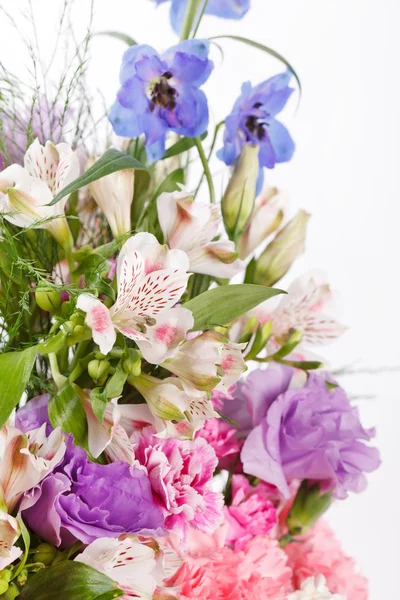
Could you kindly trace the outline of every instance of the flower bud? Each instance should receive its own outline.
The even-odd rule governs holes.
[[[128,357],[124,360],[123,364],[123,368],[126,373],[130,376],[134,377],[138,377],[141,372],[141,358],[140,354],[137,350],[130,348],[128,351]]]
[[[253,270],[251,283],[254,283],[267,286],[272,286],[285,275],[296,258],[304,252],[306,228],[310,215],[301,209],[294,218],[281,230],[267,247],[256,262]]]
[[[88,367],[88,372],[90,376],[97,385],[103,385],[106,381],[109,370],[110,365],[109,361],[105,360],[98,360],[96,359],[89,362]]]
[[[245,230],[238,241],[238,250],[240,258],[244,259],[250,254],[270,235],[279,228],[283,219],[284,213],[283,209],[286,204],[286,197],[276,188],[268,188],[256,201],[255,208],[250,218]]]
[[[304,479],[297,493],[293,504],[286,521],[287,526],[291,535],[301,535],[306,533],[314,524],[317,520],[329,507],[332,502],[332,495],[330,491],[321,495],[319,483],[310,483]]]
[[[258,159],[259,147],[245,144],[242,151],[235,165],[234,170],[225,192],[221,206],[225,227],[230,239],[235,239],[243,232],[252,213],[254,207],[256,192],[256,186],[259,169],[259,163]]]
[[[17,584],[21,587],[22,587],[26,584],[28,577],[28,570],[25,568],[23,568],[18,575],[17,580],[16,578]]]
[[[37,286],[35,293],[35,299],[38,306],[43,310],[52,313],[57,313],[60,307],[61,303],[61,297],[59,292],[51,290],[50,286],[46,286],[46,284]]]
[[[57,549],[49,544],[45,543],[42,543],[37,546],[36,551],[35,558],[34,556],[36,562],[40,562],[47,566],[51,565],[56,557],[58,553]]]

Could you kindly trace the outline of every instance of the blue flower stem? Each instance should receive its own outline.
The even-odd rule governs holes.
[[[193,25],[201,0],[189,0],[186,10],[181,32],[181,41],[189,39],[190,35]]]
[[[192,36],[193,40],[196,37],[200,24],[201,21],[206,9],[208,4],[208,0],[206,0],[203,2],[203,6],[200,14],[198,19],[194,30]]]
[[[215,191],[212,176],[207,158],[204,151],[200,138],[195,138],[195,142],[204,171],[208,186],[209,189],[210,203],[215,203]]]
[[[208,162],[209,162],[212,156],[215,146],[217,139],[218,133],[220,128],[224,125],[225,121],[221,121],[216,125],[212,142],[208,155]],[[204,178],[204,171],[201,176],[200,180],[195,192],[194,197],[195,198],[196,198]]]

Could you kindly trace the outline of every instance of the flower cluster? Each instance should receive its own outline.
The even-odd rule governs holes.
[[[289,214],[285,194],[273,187],[262,188],[264,170],[291,159],[295,143],[278,117],[295,90],[290,86],[292,69],[256,85],[246,82],[231,112],[206,141],[207,130],[211,128],[206,83],[214,73],[210,41],[195,38],[204,14],[239,20],[250,10],[250,0],[171,0],[171,20],[182,41],[161,53],[146,44],[132,44],[123,55],[118,92],[107,117],[122,149],[108,148],[82,163],[77,152],[83,138],[72,147],[63,138],[66,116],[73,124],[80,107],[60,106],[40,94],[29,116],[1,110],[0,185],[0,322],[2,378],[0,416],[0,598],[35,598],[44,587],[47,597],[91,597],[154,600],[345,600],[367,600],[367,583],[320,517],[332,504],[366,488],[368,474],[380,465],[379,451],[371,444],[375,431],[364,427],[357,408],[314,350],[346,333],[333,308],[334,297],[325,274],[310,271],[287,286],[275,287],[304,249],[309,213]],[[222,147],[216,154],[229,168],[229,181],[218,198],[211,168],[214,149],[222,139]],[[197,170],[189,169],[198,155],[203,171],[199,181]]]

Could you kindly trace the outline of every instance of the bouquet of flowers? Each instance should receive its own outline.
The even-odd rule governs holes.
[[[209,14],[239,20],[250,8],[250,0],[171,0],[171,22],[181,41],[167,50],[137,43],[125,34],[110,33],[126,43],[115,102],[107,112],[114,134],[99,141],[90,118],[90,100],[84,91],[85,69],[77,70],[51,95],[51,85],[37,87],[31,105],[10,74],[1,77],[0,268],[0,598],[26,600],[139,598],[149,600],[261,600],[366,600],[367,584],[322,517],[331,504],[365,488],[366,474],[379,467],[379,451],[369,444],[375,431],[363,428],[357,410],[326,365],[313,351],[346,331],[334,316],[330,286],[323,274],[311,271],[282,290],[277,284],[304,249],[308,214],[302,210],[290,216],[283,193],[262,183],[266,169],[291,159],[295,144],[279,116],[298,85],[297,75],[284,58],[261,44],[239,37],[233,39],[273,54],[285,64],[283,72],[254,85],[247,81],[224,122],[211,126],[204,85],[215,73],[210,40],[196,36],[201,20]],[[218,198],[211,164],[216,150],[228,181]],[[200,176],[191,167],[196,160],[203,167]]]

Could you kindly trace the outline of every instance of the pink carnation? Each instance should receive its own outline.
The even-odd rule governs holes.
[[[276,541],[264,536],[258,536],[249,541],[243,550],[236,551],[215,543],[218,537],[211,538],[197,534],[195,545],[193,541],[193,533],[189,538],[189,554],[178,571],[167,584],[180,587],[181,591],[178,597],[181,600],[246,600],[254,599],[273,600],[284,600],[286,594],[292,590],[291,581],[291,571],[287,564],[287,557]]]
[[[268,497],[269,486],[261,483],[255,487],[251,486],[247,478],[242,475],[234,475],[232,478],[232,502],[230,506],[225,506],[224,509],[225,520],[229,526],[227,538],[227,543],[235,546],[235,549],[243,549],[248,541],[258,535],[267,535],[277,523],[277,512],[275,507]]]
[[[146,467],[156,502],[161,506],[165,517],[165,527],[169,530],[173,530],[185,535],[188,525],[207,533],[214,531],[222,519],[223,495],[217,492],[213,492],[211,488],[211,482],[218,460],[212,447],[204,439],[197,439],[193,441],[183,441],[171,438],[161,439],[154,434],[154,429],[149,427],[133,434],[132,439],[135,455],[140,464]]]
[[[286,546],[285,551],[288,556],[289,564],[293,571],[293,582],[295,589],[299,589],[303,581],[312,576],[322,575],[326,578],[327,586],[332,593],[341,594],[352,600],[368,600],[368,584],[366,578],[357,573],[354,560],[343,553],[341,545],[330,528],[325,522],[320,520],[304,538],[303,543],[293,543]]]
[[[220,463],[220,468],[228,468],[229,466],[239,455],[242,444],[238,440],[236,436],[236,428],[221,419],[215,418],[211,418],[206,421],[202,429],[197,432],[197,436],[206,440],[213,448]]]

